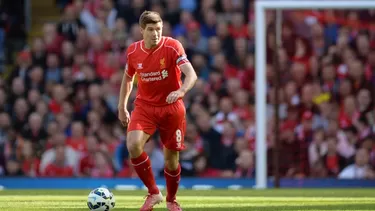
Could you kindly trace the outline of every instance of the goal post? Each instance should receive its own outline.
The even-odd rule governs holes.
[[[255,3],[255,36],[256,46],[255,50],[256,72],[255,84],[256,88],[256,106],[256,150],[256,184],[254,188],[259,189],[263,189],[267,188],[267,156],[266,133],[267,126],[266,123],[266,108],[267,104],[266,97],[267,92],[266,69],[266,28],[265,11],[268,9],[280,10],[287,9],[298,9],[302,10],[307,9],[364,9],[375,8],[375,0],[318,0],[314,1],[310,0],[305,1],[297,0],[293,1],[289,0],[282,1],[278,0],[257,0]]]

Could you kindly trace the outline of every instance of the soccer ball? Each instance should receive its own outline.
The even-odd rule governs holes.
[[[89,209],[89,210],[96,211],[109,211],[115,208],[115,198],[112,192],[111,192],[106,188],[96,188],[89,193],[88,198],[87,205]]]

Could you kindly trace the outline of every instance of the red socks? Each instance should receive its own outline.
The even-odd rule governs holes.
[[[148,156],[144,151],[140,156],[136,158],[132,158],[131,161],[132,164],[139,177],[147,188],[148,188],[148,193],[151,194],[158,194],[159,190],[156,184],[154,176],[152,171],[151,164],[150,160]],[[167,193],[167,197],[166,198],[168,202],[172,202],[176,199],[176,195],[178,190],[180,180],[181,166],[179,165],[177,169],[174,171],[170,171],[166,168],[164,169],[164,173],[166,180]]]
[[[154,176],[152,170],[151,166],[151,162],[147,153],[143,152],[140,156],[136,158],[132,158],[131,161],[132,164],[139,177],[147,188],[148,188],[148,193],[151,194],[158,194],[159,190],[156,184]]]
[[[170,171],[166,168],[165,167],[164,173],[166,180],[167,193],[167,197],[166,198],[167,202],[172,202],[176,199],[176,195],[177,193],[180,180],[181,166],[179,165],[176,171]]]

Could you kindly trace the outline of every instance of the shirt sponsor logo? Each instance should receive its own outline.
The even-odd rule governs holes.
[[[142,81],[146,82],[159,81],[160,81],[168,77],[168,71],[164,69],[165,70],[153,72],[141,73],[139,75]]]

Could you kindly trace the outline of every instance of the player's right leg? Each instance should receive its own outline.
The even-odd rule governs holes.
[[[154,176],[152,170],[151,166],[151,162],[148,155],[144,151],[144,146],[156,129],[156,127],[152,118],[153,114],[148,114],[150,111],[144,108],[136,107],[134,111],[132,112],[130,122],[128,128],[127,140],[126,141],[127,146],[131,160],[131,162],[137,174],[144,184],[148,189],[148,194],[146,200],[140,211],[151,211],[156,204],[162,202],[163,197],[156,184]]]
[[[141,179],[143,183],[148,189],[148,194],[145,202],[140,210],[143,211],[151,211],[155,205],[163,201],[163,197],[156,184],[154,176],[152,170],[151,166],[151,162],[147,153],[142,150],[145,144],[150,137],[150,135],[140,130],[135,130],[133,131],[129,131],[127,137],[127,145],[131,159],[131,162],[140,179]]]

